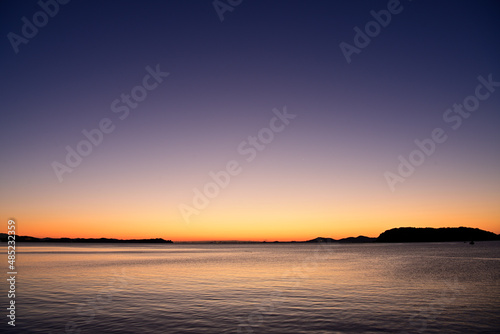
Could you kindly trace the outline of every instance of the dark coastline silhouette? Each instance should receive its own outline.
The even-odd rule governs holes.
[[[39,238],[28,236],[20,236],[16,235],[14,239],[18,242],[47,242],[56,243],[60,242],[69,243],[174,243],[170,240],[165,240],[160,238],[144,239],[133,239],[125,240],[121,239],[105,238]],[[8,238],[7,237],[8,235],[4,233],[0,233],[0,242],[6,242]]]
[[[305,241],[291,241],[290,243],[374,243],[372,242],[389,243],[424,242],[445,242],[460,241],[474,243],[471,241],[487,241],[500,240],[500,235],[487,231],[476,228],[462,227],[429,228],[401,227],[387,230],[382,233],[376,238],[363,236],[342,238],[337,240],[329,237],[318,237],[314,239]],[[130,239],[126,240],[122,239],[104,238],[39,238],[28,236],[20,236],[16,235],[16,241],[21,242],[30,242],[73,243],[173,243],[173,241],[160,238],[142,239]],[[213,243],[217,244],[240,243],[262,243],[257,241],[236,241],[188,242],[191,243]],[[6,242],[8,234],[0,233],[0,242]],[[271,243],[289,243],[275,241]]]

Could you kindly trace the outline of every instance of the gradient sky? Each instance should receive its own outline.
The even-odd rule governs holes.
[[[0,1],[0,25],[3,40],[0,44],[1,102],[0,143],[0,231],[5,231],[9,217],[17,220],[18,234],[42,237],[67,237],[164,238],[176,241],[217,240],[304,240],[320,236],[337,238],[360,235],[375,236],[387,229],[402,226],[472,226],[500,233],[500,86],[454,131],[443,119],[444,111],[475,93],[479,75],[500,82],[500,4],[496,1],[401,1],[401,10],[348,64],[339,46],[342,41],[354,45],[355,28],[374,20],[370,12],[386,9],[389,1],[243,1],[220,19],[211,1],[72,1],[59,7],[59,12],[15,53],[7,34],[11,32],[22,36],[23,16],[33,23],[33,15],[42,9],[35,1]],[[383,174],[387,171],[397,173],[399,155],[407,158],[416,147],[414,140],[429,138],[434,128],[442,128],[448,137],[403,183],[397,183],[392,192]],[[81,131],[97,128],[103,118],[109,118],[115,127],[71,173],[65,173],[60,183],[51,163],[65,163],[66,145],[75,148],[84,137]],[[242,171],[186,223],[179,210],[181,204],[193,206],[194,188],[202,189],[211,179],[208,173],[225,169],[228,161],[237,160]],[[110,108],[112,102],[142,83],[147,67],[157,67],[170,74],[123,120]],[[269,125],[274,109],[284,110],[297,116],[249,163],[238,151],[239,144]]]

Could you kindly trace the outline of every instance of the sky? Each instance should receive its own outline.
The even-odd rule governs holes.
[[[8,219],[15,218],[18,234],[45,237],[165,238],[177,241],[228,240],[305,240],[319,237],[378,236],[383,230],[401,226],[440,227],[470,226],[500,233],[500,43],[500,4],[496,1],[263,1],[77,1],[6,1],[0,2],[0,102],[0,207],[1,231],[6,231]]]

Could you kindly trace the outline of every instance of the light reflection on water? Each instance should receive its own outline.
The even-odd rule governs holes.
[[[400,333],[491,333],[500,331],[500,242],[479,242],[475,245],[452,243],[329,245],[305,244],[186,245],[56,245],[18,244],[17,264],[18,268],[16,303],[16,332],[23,333],[363,333],[387,332]],[[2,294],[1,304],[6,306],[7,298]]]

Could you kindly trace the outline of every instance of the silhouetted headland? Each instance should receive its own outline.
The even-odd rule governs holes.
[[[393,228],[382,233],[376,240],[378,242],[439,242],[462,241],[483,241],[500,240],[500,235],[476,228],[463,227],[451,228],[424,228],[403,227],[399,228]]]
[[[20,236],[16,235],[16,241],[21,242],[47,242],[56,243],[60,242],[67,243],[174,243],[170,240],[165,240],[160,238],[144,239],[128,239],[130,240],[107,238],[39,238],[28,236]],[[0,233],[0,242],[7,242],[7,234],[3,233]]]
[[[336,240],[336,239],[324,237],[320,237],[310,240],[304,242],[308,243],[359,243],[382,242],[427,242],[478,241],[483,241],[500,240],[500,235],[487,231],[476,228],[463,227],[449,228],[426,228],[402,227],[387,230],[380,234],[378,238],[373,238],[364,236],[350,237]]]

